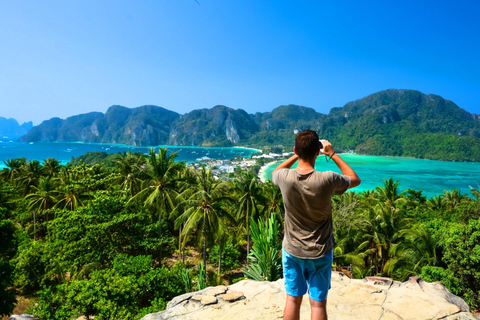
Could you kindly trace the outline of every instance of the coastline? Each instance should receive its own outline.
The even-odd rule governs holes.
[[[274,164],[280,162],[278,161],[273,161],[265,164],[261,167],[259,171],[258,176],[261,182],[264,183],[266,182],[266,179],[264,177],[265,169]]]
[[[251,150],[255,151],[259,153],[263,152],[263,150],[249,147],[241,146],[235,146],[232,148],[238,148]]]
[[[72,157],[78,157],[89,152],[94,152],[121,153],[130,151],[144,153],[153,148],[157,152],[159,147],[163,148],[167,148],[170,152],[181,151],[181,155],[175,161],[194,162],[203,155],[216,159],[222,159],[226,160],[240,156],[245,159],[249,159],[253,156],[258,154],[261,150],[253,148],[239,147],[215,147],[193,146],[172,146],[168,145],[152,146],[138,146],[115,143],[95,143],[76,141],[66,142],[62,141],[29,143],[27,142],[11,141],[0,138],[0,171],[7,166],[2,162],[10,158],[18,158],[25,157],[29,160],[36,160],[40,161],[50,157],[60,160],[64,164],[68,163]]]

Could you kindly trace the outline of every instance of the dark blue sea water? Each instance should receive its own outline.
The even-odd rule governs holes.
[[[103,151],[108,153],[129,152],[127,151],[147,153],[151,147],[135,147],[126,145],[110,144],[69,143],[62,142],[42,143],[27,143],[15,141],[15,137],[0,137],[0,169],[6,166],[2,163],[7,159],[24,157],[28,160],[37,160],[41,161],[50,157],[58,159],[64,164],[70,161],[72,157],[78,157],[88,152]],[[176,161],[194,162],[198,159],[205,157],[213,159],[231,159],[237,156],[249,157],[257,151],[253,149],[239,148],[219,148],[193,147],[163,146],[172,152],[179,151]],[[158,146],[153,149],[159,150]]]

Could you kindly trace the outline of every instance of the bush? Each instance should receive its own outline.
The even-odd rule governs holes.
[[[18,256],[14,259],[15,267],[15,285],[20,288],[26,293],[32,293],[41,289],[43,285],[51,284],[46,276],[48,268],[48,262],[46,245],[44,241],[29,241],[20,246]]]
[[[178,269],[172,270],[165,268],[154,268],[154,262],[150,256],[138,256],[134,257],[122,254],[115,258],[112,268],[92,271],[90,279],[75,280],[53,287],[44,287],[42,291],[38,292],[39,296],[38,305],[31,310],[35,315],[45,319],[73,319],[83,315],[87,317],[95,316],[96,320],[109,319],[136,319],[146,312],[158,312],[165,307],[165,302],[180,294],[184,293],[184,287]]]
[[[239,261],[241,254],[234,246],[229,243],[227,243],[222,249],[221,269],[227,271],[241,267]],[[210,252],[208,261],[212,264],[218,264],[219,246],[218,244],[213,247]]]
[[[470,220],[467,225],[460,224],[456,224],[449,230],[447,238],[443,240],[444,254],[442,261],[447,264],[449,272],[457,277],[459,281],[459,293],[465,301],[473,309],[480,309],[480,219],[476,220]]]
[[[419,276],[424,280],[428,282],[432,282],[439,281],[443,283],[449,291],[456,295],[460,295],[460,282],[454,275],[451,271],[440,267],[429,266],[425,266],[421,268],[421,273]]]

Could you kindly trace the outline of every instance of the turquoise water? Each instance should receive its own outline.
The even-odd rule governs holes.
[[[25,157],[29,160],[37,160],[41,161],[50,157],[58,159],[64,164],[70,161],[72,157],[78,157],[88,152],[103,151],[109,153],[127,152],[130,151],[135,152],[148,153],[149,147],[135,147],[126,145],[106,144],[72,143],[57,142],[49,143],[27,143],[19,142],[9,138],[4,137],[0,137],[0,169],[6,166],[2,163],[7,159]],[[235,156],[249,157],[257,151],[252,149],[240,148],[222,148],[190,147],[166,146],[161,146],[168,148],[170,152],[180,151],[177,156],[176,160],[180,161],[193,162],[200,158],[205,157],[213,159],[229,159],[237,157]],[[158,146],[154,149],[158,150]]]
[[[359,192],[373,189],[379,185],[383,186],[383,179],[387,179],[392,178],[400,181],[399,187],[402,191],[407,189],[422,190],[424,195],[430,198],[434,196],[442,193],[446,190],[458,189],[463,194],[470,194],[470,185],[478,190],[480,183],[480,163],[451,162],[392,157],[369,156],[355,155],[340,155],[356,172],[362,180],[361,185],[352,190]],[[315,168],[319,171],[334,171],[340,173],[333,161],[326,162],[324,156],[317,158]],[[270,180],[272,171],[276,168],[276,164],[272,164],[265,169],[263,176],[265,179]]]

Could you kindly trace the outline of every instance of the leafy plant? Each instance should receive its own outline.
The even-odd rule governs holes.
[[[198,273],[199,271],[197,285],[197,290],[202,290],[206,288],[207,287],[206,278],[206,272],[205,267],[203,263],[199,263],[198,268]]]
[[[257,224],[252,218],[250,225],[252,237],[254,243],[250,254],[251,264],[243,271],[246,277],[259,281],[275,281],[282,277],[281,255],[280,257],[281,243],[278,237],[278,231],[280,227],[279,222],[273,216],[265,222],[259,220]]]

